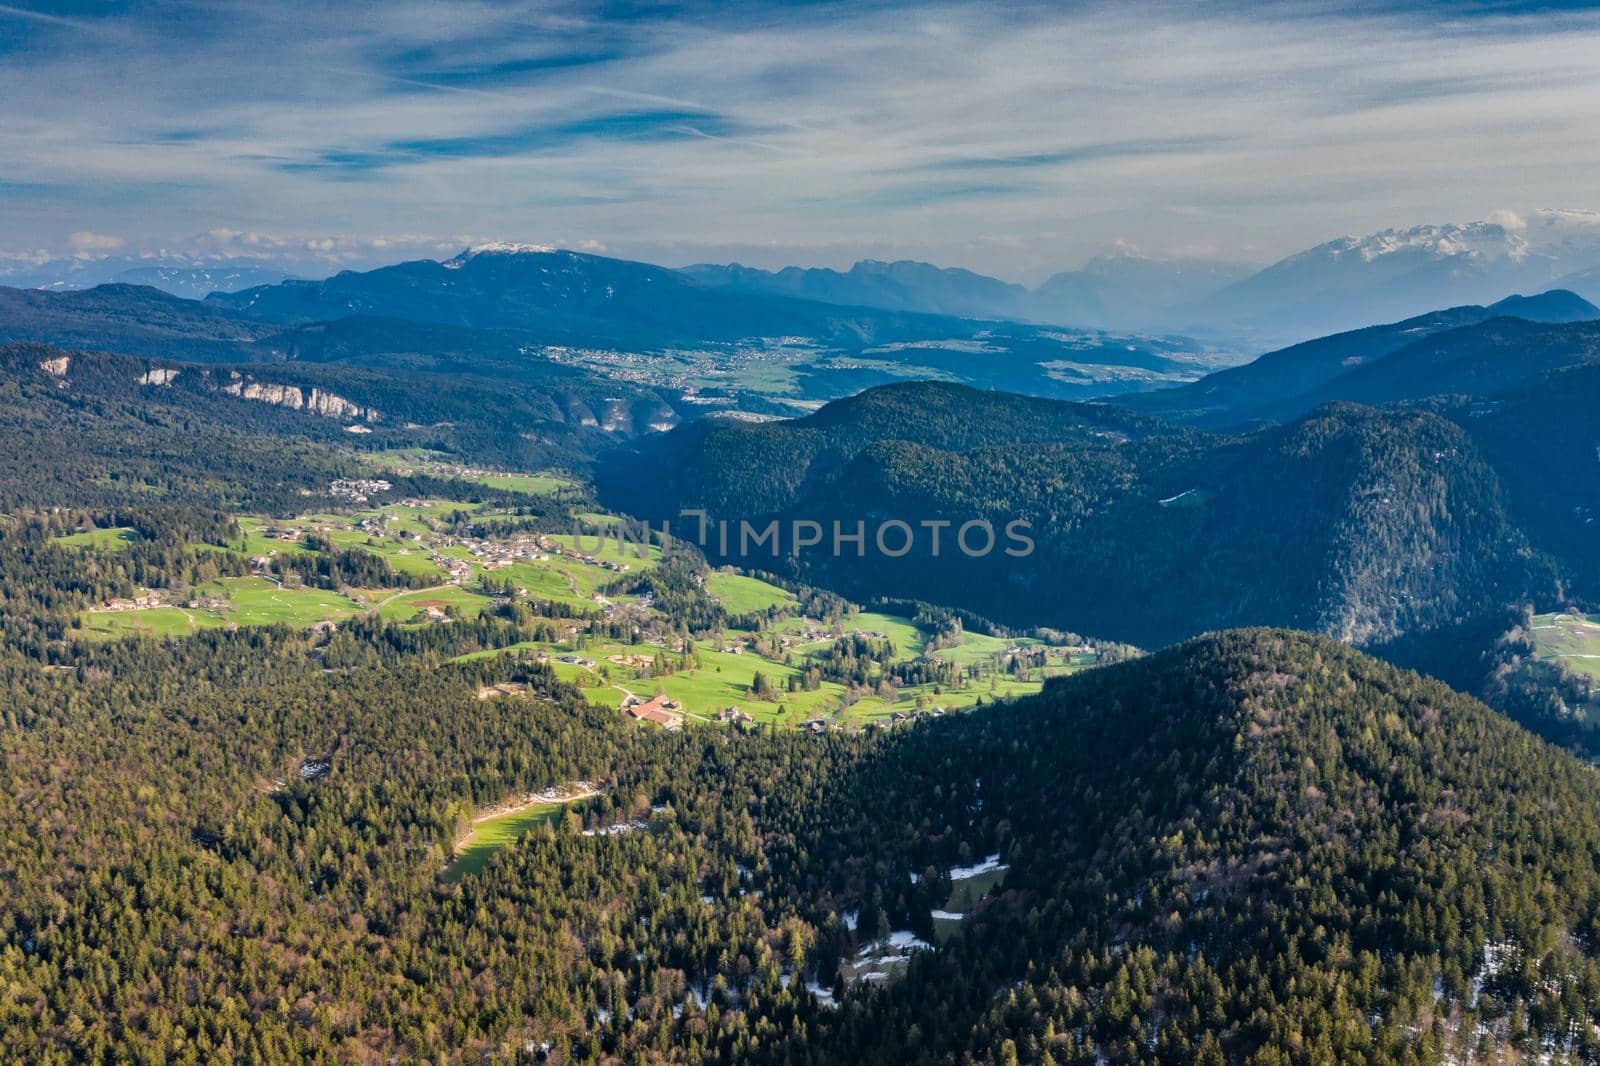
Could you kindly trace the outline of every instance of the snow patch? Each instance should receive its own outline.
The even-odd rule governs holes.
[[[950,870],[950,877],[952,881],[964,880],[991,872],[1007,869],[1007,865],[1000,863],[1000,855],[997,853],[989,856],[977,865],[965,867],[955,867]]]

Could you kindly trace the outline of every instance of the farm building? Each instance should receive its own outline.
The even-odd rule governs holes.
[[[624,708],[625,712],[636,720],[651,722],[669,730],[678,730],[682,724],[682,716],[669,708],[677,706],[662,696],[658,696],[648,701],[630,704]]]

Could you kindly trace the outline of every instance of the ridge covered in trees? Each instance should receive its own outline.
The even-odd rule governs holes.
[[[643,486],[634,503],[667,520],[696,506],[727,522],[803,521],[874,528],[882,521],[1029,524],[1036,550],[1021,558],[995,551],[974,559],[923,538],[904,557],[887,556],[869,539],[864,550],[802,552],[764,563],[861,596],[888,592],[950,603],[1008,623],[1057,626],[1151,647],[1218,627],[1265,623],[1297,626],[1365,644],[1446,625],[1522,598],[1555,596],[1560,566],[1532,546],[1508,508],[1502,483],[1464,428],[1432,413],[1332,405],[1290,425],[1240,437],[1199,434],[1093,405],[1076,405],[920,384],[877,389],[793,423],[694,425],[628,454],[598,480],[602,496],[620,504],[628,486]],[[942,410],[970,412],[964,433],[948,429]]]
[[[898,730],[851,734],[644,732],[583,701],[540,666],[519,668],[540,697],[483,704],[472,692],[497,670],[494,659],[430,668],[428,660],[514,636],[491,621],[414,633],[356,623],[324,642],[276,629],[84,648],[70,673],[9,662],[0,871],[11,888],[0,914],[0,1054],[15,1060],[281,1061],[367,1059],[725,1062],[1440,1062],[1494,1045],[1594,1057],[1600,975],[1592,956],[1600,915],[1600,807],[1591,770],[1468,699],[1327,640],[1278,630],[1226,633],[1054,684],[1040,697]],[[1009,869],[943,949],[913,953],[903,977],[882,986],[844,982],[831,969],[886,929],[923,930],[949,890],[948,870],[991,853]],[[478,805],[580,779],[602,791],[499,853],[477,877],[441,880],[451,841]]]

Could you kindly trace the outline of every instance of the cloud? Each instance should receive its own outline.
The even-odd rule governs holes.
[[[1496,209],[1487,215],[1487,221],[1497,224],[1509,231],[1520,232],[1527,230],[1527,221],[1525,217],[1517,212],[1506,209]]]
[[[155,0],[58,21],[4,9],[0,92],[14,104],[0,137],[0,194],[13,244],[77,249],[66,234],[116,232],[136,249],[180,245],[194,229],[225,231],[236,254],[345,257],[412,254],[448,238],[400,239],[396,234],[595,239],[617,254],[745,248],[803,257],[918,254],[1015,277],[1070,266],[1123,238],[1157,254],[1195,246],[1259,258],[1291,251],[1341,232],[1482,217],[1500,206],[1585,205],[1599,159],[1600,15],[1491,7],[1075,5],[763,5],[730,16],[711,4],[602,7],[516,0],[399,1],[366,18],[305,0],[218,5],[192,0]],[[299,234],[279,248],[247,235]]]
[[[68,243],[74,252],[82,254],[115,251],[123,248],[126,242],[122,237],[86,231],[75,231],[68,236]]]

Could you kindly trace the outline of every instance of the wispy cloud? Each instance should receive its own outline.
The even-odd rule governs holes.
[[[0,204],[13,245],[67,249],[70,232],[118,233],[140,248],[204,227],[246,232],[478,234],[544,241],[600,241],[616,253],[697,259],[712,249],[753,249],[768,265],[787,257],[838,262],[860,252],[925,255],[1017,277],[1071,265],[1121,238],[1153,251],[1201,246],[1262,259],[1340,232],[1481,216],[1498,206],[1586,205],[1600,158],[1600,15],[1506,3],[1192,8],[1161,4],[986,7],[900,3],[742,6],[737,19],[712,4],[604,7],[525,2],[399,0],[376,13],[298,0],[153,0],[129,7],[0,4],[0,92],[13,106],[0,134]]]

